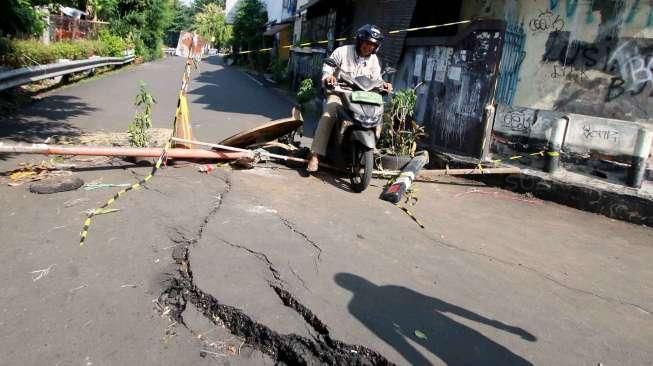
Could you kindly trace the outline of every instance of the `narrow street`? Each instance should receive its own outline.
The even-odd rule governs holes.
[[[494,188],[472,180],[443,177],[439,183],[417,183],[417,203],[409,208],[426,228],[421,228],[400,209],[378,198],[386,181],[376,179],[362,195],[350,192],[346,181],[325,171],[306,178],[299,169],[264,162],[249,171],[223,167],[204,175],[193,164],[162,168],[144,188],[124,195],[112,206],[121,210],[94,218],[85,247],[77,245],[86,210],[103,205],[119,188],[71,191],[48,195],[31,194],[25,186],[0,185],[0,247],[2,290],[0,294],[0,363],[22,365],[248,365],[304,362],[309,363],[523,365],[647,365],[653,357],[653,230]],[[125,131],[134,113],[132,101],[142,79],[156,98],[153,127],[170,128],[185,60],[175,57],[144,64],[50,92],[15,116],[0,121],[0,141],[41,142],[52,135],[73,136],[85,131]],[[190,117],[195,139],[214,142],[261,123],[290,115],[291,103],[275,91],[258,84],[238,69],[219,65],[215,57],[201,63],[189,88]],[[86,182],[133,183],[152,170],[115,160],[74,173]],[[40,162],[43,156],[0,156],[0,171],[6,172],[27,161]]]

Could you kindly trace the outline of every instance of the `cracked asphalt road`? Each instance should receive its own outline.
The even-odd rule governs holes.
[[[77,191],[35,196],[24,187],[0,186],[1,277],[0,306],[0,358],[2,364],[43,365],[183,365],[304,363],[415,364],[613,364],[634,365],[651,364],[653,336],[653,230],[550,203],[530,200],[456,177],[433,184],[418,184],[419,203],[411,209],[427,227],[423,231],[397,208],[378,199],[382,180],[360,195],[342,189],[343,182],[323,172],[309,179],[286,167],[273,164],[239,172],[224,167],[204,176],[193,165],[163,168],[144,189],[124,195],[114,206],[118,212],[95,217],[85,248],[77,245],[85,210],[100,206],[115,190]],[[52,133],[63,135],[96,130],[123,131],[133,115],[131,100],[141,79],[146,81],[160,102],[155,106],[154,127],[168,127],[172,119],[183,61],[170,58],[48,93],[38,102],[0,124],[1,140],[41,141]],[[211,60],[195,75],[189,95],[193,133],[200,140],[217,141],[239,130],[290,114],[290,104],[271,90],[259,86],[235,68],[223,68]],[[126,183],[150,171],[115,160],[111,169],[90,169],[75,173],[87,182]],[[42,160],[37,155],[0,158],[0,171],[13,169],[21,162]]]

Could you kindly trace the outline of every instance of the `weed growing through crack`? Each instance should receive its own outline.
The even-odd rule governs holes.
[[[131,145],[135,147],[148,147],[150,140],[150,135],[149,130],[152,126],[152,114],[153,106],[156,102],[156,99],[147,91],[145,83],[141,81],[138,93],[135,98],[134,104],[137,108],[141,108],[143,109],[136,112],[132,123],[128,126],[129,140]]]

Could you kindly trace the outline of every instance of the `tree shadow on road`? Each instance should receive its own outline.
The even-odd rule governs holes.
[[[273,92],[249,79],[245,74],[233,69],[220,68],[214,71],[205,71],[193,80],[194,84],[202,83],[187,93],[191,95],[196,95],[200,97],[192,101],[195,103],[204,104],[206,109],[214,110],[229,113],[260,115],[273,119],[289,118],[293,106],[290,102]]]
[[[88,114],[96,110],[98,108],[91,107],[79,98],[73,96],[55,95],[45,98],[35,103],[13,115],[0,118],[0,139],[6,139],[21,142],[39,143],[52,136],[65,137],[80,136],[81,130],[70,122],[70,118]]]
[[[503,323],[497,320],[485,318],[481,315],[433,297],[427,296],[405,287],[389,285],[379,286],[359,276],[349,273],[337,273],[334,280],[337,284],[353,293],[353,297],[348,306],[349,311],[353,315],[370,330],[401,354],[412,365],[427,365],[432,363],[406,340],[419,344],[448,365],[531,365],[531,363],[473,329],[455,320],[454,316],[502,330],[520,337],[528,342],[535,342],[537,338],[523,329]]]

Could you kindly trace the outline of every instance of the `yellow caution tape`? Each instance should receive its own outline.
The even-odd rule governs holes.
[[[520,159],[526,157],[534,157],[536,156],[543,157],[547,156],[552,157],[557,157],[561,156],[560,152],[552,151],[540,151],[538,152],[532,153],[525,155],[517,155],[502,159],[498,159],[492,160],[490,161],[494,164],[497,164],[507,160],[515,160]]]
[[[140,187],[153,177],[153,176],[160,167],[165,158],[167,150],[170,145],[169,141],[165,146],[155,165],[149,174],[138,182],[118,192],[103,205],[90,212],[84,222],[83,228],[80,233],[80,246],[84,246],[88,234],[88,230],[92,222],[93,217],[99,215],[110,212],[116,212],[108,209],[108,207],[114,203],[119,197],[129,191],[138,189]]]
[[[423,229],[425,229],[425,227],[415,215],[409,210],[404,206],[394,205],[400,209],[407,215]]]
[[[175,115],[175,118],[173,126],[173,136],[174,136],[188,140],[193,140],[192,131],[190,122],[189,109],[187,99],[184,93],[180,92],[179,96],[178,105]],[[188,148],[192,148],[192,144],[188,144],[175,142],[174,147]]]
[[[436,25],[424,26],[420,27],[410,28],[398,30],[389,31],[388,34],[393,34],[405,32],[409,32],[421,30],[431,29],[450,26],[455,25],[470,23],[473,21],[471,20],[463,20],[465,21],[460,21],[456,22],[440,24]]]
[[[401,29],[389,31],[388,34],[393,34],[423,30],[445,27],[462,24],[470,23],[474,20],[465,20],[461,21],[441,24],[424,26],[411,28]],[[240,51],[236,53],[243,54],[247,54],[257,52],[269,52],[274,48],[264,48],[257,50],[252,50]],[[329,42],[329,40],[319,40],[321,41],[306,42],[299,44],[299,47],[306,47],[312,44],[325,44]],[[333,40],[337,42],[340,42],[352,39],[352,38],[343,37]],[[281,48],[291,48],[295,46],[289,45],[288,46],[284,46]]]
[[[107,208],[123,195],[129,191],[135,190],[146,184],[160,168],[162,163],[166,158],[167,151],[171,146],[172,140],[170,139],[165,145],[161,154],[151,171],[146,177],[126,188],[118,192],[103,205],[96,209],[90,212],[84,222],[83,228],[80,233],[80,246],[84,245],[88,235],[88,231],[94,216],[113,211],[108,211]],[[182,78],[182,82],[173,127],[174,134],[181,133],[189,139],[192,139],[189,120],[189,110],[187,100],[185,94],[190,81],[191,65],[197,69],[197,64],[188,60]]]

